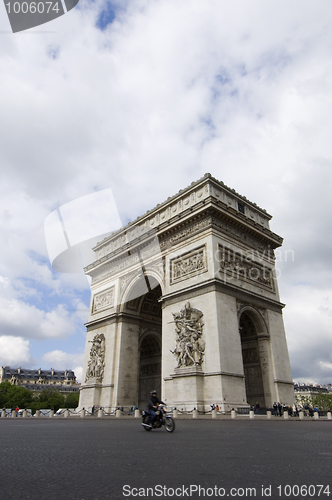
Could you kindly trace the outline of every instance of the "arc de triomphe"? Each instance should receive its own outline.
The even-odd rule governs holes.
[[[189,409],[209,409],[211,404],[218,404],[224,410],[258,403],[263,407],[270,407],[274,401],[293,404],[293,385],[282,315],[284,304],[280,302],[275,274],[274,250],[282,245],[282,239],[269,229],[270,214],[212,177],[207,175],[102,241],[95,248],[95,261],[84,269],[92,279],[90,315],[87,325],[87,336],[79,407],[146,406],[150,391],[155,388],[168,405]]]

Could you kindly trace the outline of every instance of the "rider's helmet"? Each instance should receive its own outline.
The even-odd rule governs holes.
[[[150,394],[152,395],[156,395],[157,393],[157,391],[156,390],[152,390]]]

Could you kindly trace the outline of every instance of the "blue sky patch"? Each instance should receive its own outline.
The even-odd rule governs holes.
[[[60,51],[60,47],[58,46],[53,46],[48,48],[47,54],[50,58],[54,60],[58,59]]]
[[[116,16],[116,7],[110,2],[106,2],[106,4],[104,8],[100,13],[96,23],[97,28],[98,28],[103,31],[107,28],[107,26],[113,22]]]

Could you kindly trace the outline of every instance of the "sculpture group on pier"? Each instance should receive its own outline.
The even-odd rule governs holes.
[[[202,337],[203,322],[201,320],[203,313],[197,309],[191,308],[189,302],[177,313],[172,313],[173,315],[177,337],[175,350],[171,351],[173,354],[177,355],[178,361],[177,368],[194,365],[194,366],[198,366],[202,364],[205,347],[205,343],[201,337]]]

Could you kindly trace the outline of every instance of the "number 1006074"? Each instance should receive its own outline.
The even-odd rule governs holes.
[[[279,485],[277,488],[278,492],[278,496],[286,498],[290,497],[292,498],[297,497],[304,498],[306,497],[311,498],[326,497],[324,496],[330,497],[330,489],[329,485],[287,485],[283,486]]]
[[[60,8],[59,7],[58,2],[47,1],[43,2],[44,1],[34,2],[26,2],[17,2],[11,3],[13,2],[6,3],[6,6],[8,14],[14,13],[17,14],[24,14],[29,13],[33,14],[36,13],[41,14],[45,13],[47,14],[53,12],[59,13]]]

